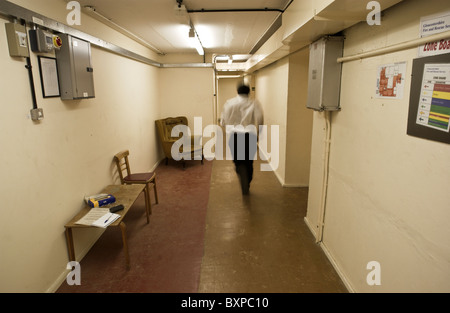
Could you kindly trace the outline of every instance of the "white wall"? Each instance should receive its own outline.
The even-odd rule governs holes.
[[[213,120],[214,91],[213,68],[168,68],[161,70],[159,74],[160,79],[159,83],[160,93],[160,112],[161,118],[181,116],[187,116],[191,131],[193,131],[194,117],[202,117],[204,126],[212,124]]]
[[[309,49],[303,49],[268,66],[256,72],[255,76],[256,96],[263,106],[265,119],[264,124],[268,126],[268,149],[271,154],[271,143],[274,139],[271,135],[271,128],[273,124],[279,126],[279,145],[279,160],[278,167],[272,163],[272,167],[281,184],[286,187],[305,187],[309,185],[310,164],[312,129],[312,112],[306,109],[308,64],[309,60]]]
[[[287,112],[288,83],[289,63],[288,58],[284,58],[257,72],[255,76],[255,97],[262,105],[264,112],[264,124],[268,126],[268,148],[270,153],[271,141],[271,129],[272,125],[279,125],[279,162],[278,166],[274,171],[282,185],[285,181],[286,151],[286,134]]]
[[[351,290],[358,292],[450,292],[450,247],[449,243],[450,199],[450,169],[448,165],[450,145],[412,137],[406,135],[412,63],[419,49],[415,48],[366,59],[348,62],[343,65],[341,100],[342,111],[333,113],[328,195],[326,208],[323,246],[347,283]],[[350,55],[418,38],[420,17],[450,10],[450,6],[439,0],[426,1],[412,0],[403,2],[384,12],[381,26],[371,27],[365,23],[361,23],[347,30],[344,55]],[[323,114],[315,112],[309,202],[306,220],[312,229],[316,229],[321,194],[320,179],[322,172],[324,137],[324,123]],[[374,98],[378,65],[407,61],[406,85],[403,99],[385,100]],[[370,271],[365,268],[369,261],[378,261],[381,266],[381,286],[369,286],[365,280]]]
[[[313,112],[306,108],[308,83],[309,53],[309,49],[305,48],[289,56],[289,71],[288,86],[289,90],[288,94],[286,144],[286,165],[285,186],[289,186],[304,187],[309,186],[310,162],[312,138]]]
[[[55,290],[62,281],[68,258],[63,226],[82,208],[84,195],[97,193],[106,185],[119,182],[114,178],[113,155],[123,149],[130,149],[133,171],[147,171],[153,168],[159,160],[154,121],[159,117],[159,69],[115,55],[93,47],[92,52],[96,97],[90,100],[62,101],[58,98],[43,99],[42,95],[36,54],[31,55],[38,105],[44,112],[44,121],[33,123],[28,116],[32,105],[28,76],[24,59],[9,57],[4,24],[9,21],[0,18],[0,104],[2,111],[0,118],[0,140],[2,147],[0,165],[3,181],[0,188],[1,209],[0,230],[0,292],[42,292]],[[116,43],[152,57],[151,52],[82,15],[82,27],[88,28],[91,33],[101,38],[112,38]],[[15,2],[50,17],[64,22],[66,16],[65,1],[30,1]],[[78,258],[82,256],[96,240],[101,232],[94,230],[75,231],[75,245]]]
[[[183,116],[187,116],[189,126],[192,133],[194,132],[194,117],[202,117],[202,128],[213,123],[214,107],[214,89],[213,68],[194,68],[187,67],[164,68],[159,71],[159,98],[160,118]],[[165,64],[182,64],[203,63],[203,61],[209,59],[209,55],[204,58],[197,54],[169,54],[160,58],[161,62]],[[209,139],[204,138],[203,144]]]

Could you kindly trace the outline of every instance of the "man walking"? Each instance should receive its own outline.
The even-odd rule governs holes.
[[[238,95],[225,103],[221,117],[221,124],[226,127],[226,131],[229,139],[229,143],[235,165],[236,173],[238,174],[243,195],[248,195],[251,182],[253,178],[253,161],[256,155],[259,125],[263,125],[264,120],[262,107],[258,101],[249,98],[250,88],[244,84],[240,84],[237,89]]]

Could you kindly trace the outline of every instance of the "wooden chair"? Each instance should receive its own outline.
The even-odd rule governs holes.
[[[129,150],[125,150],[116,154],[114,158],[117,167],[121,182],[121,184],[144,184],[147,186],[144,190],[145,196],[146,209],[150,215],[152,212],[150,196],[150,190],[152,186],[154,190],[156,204],[158,204],[158,198],[156,184],[156,173],[152,172],[140,173],[131,173],[130,167],[128,159],[129,154]]]

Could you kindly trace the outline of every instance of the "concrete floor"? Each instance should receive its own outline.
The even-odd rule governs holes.
[[[261,172],[259,168],[260,164],[257,160],[254,165],[255,172],[249,196],[242,195],[232,161],[224,161],[214,160],[213,165],[207,215],[204,254],[201,268],[199,293],[317,293],[321,292],[334,293],[348,292],[346,288],[321,249],[315,242],[314,238],[303,219],[306,214],[308,188],[283,188],[280,184],[273,172]]]

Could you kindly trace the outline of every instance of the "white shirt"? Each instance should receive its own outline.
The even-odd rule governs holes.
[[[221,125],[226,127],[227,132],[243,132],[245,130],[243,128],[250,125],[255,125],[256,134],[260,125],[263,125],[264,121],[262,108],[259,102],[255,100],[251,99],[247,96],[243,95],[238,95],[233,98],[228,100],[224,105],[223,111],[221,115]],[[251,131],[251,128],[247,128],[245,131]],[[238,125],[242,125],[243,127],[241,127]]]

